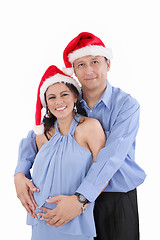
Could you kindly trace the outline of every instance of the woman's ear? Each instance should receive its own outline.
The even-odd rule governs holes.
[[[76,98],[74,102],[76,105],[78,103],[78,99]]]

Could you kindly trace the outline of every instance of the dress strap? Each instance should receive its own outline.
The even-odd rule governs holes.
[[[75,115],[71,123],[70,129],[69,133],[72,135],[74,135],[75,130],[82,116],[78,114],[75,114]],[[55,132],[59,132],[58,123],[57,119],[54,125],[55,129]]]
[[[82,116],[81,115],[76,113],[72,121],[69,133],[72,135],[74,135],[75,130],[77,126],[78,125],[80,120]]]
[[[57,119],[54,124],[55,131],[56,132],[54,133],[59,132],[58,123]]]

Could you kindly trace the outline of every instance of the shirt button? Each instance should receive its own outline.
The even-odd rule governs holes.
[[[92,112],[92,110],[89,111]]]

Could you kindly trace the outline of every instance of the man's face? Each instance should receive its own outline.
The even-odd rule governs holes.
[[[83,90],[87,91],[91,91],[95,90],[99,91],[103,91],[106,87],[107,72],[109,71],[110,67],[110,60],[105,61],[107,60],[102,56],[86,56],[75,60],[74,63],[74,68],[75,74],[79,81],[82,85]]]

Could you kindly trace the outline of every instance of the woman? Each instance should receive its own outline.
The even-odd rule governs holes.
[[[50,66],[45,72],[39,85],[36,108],[36,124],[34,128],[34,131],[36,135],[36,141],[38,152],[34,162],[32,178],[34,184],[40,191],[34,193],[34,198],[37,204],[36,212],[37,212],[38,219],[34,218],[28,214],[27,219],[27,224],[32,225],[32,240],[86,240],[92,240],[96,234],[95,230],[93,214],[93,202],[88,206],[85,212],[83,212],[77,217],[62,227],[58,227],[54,228],[50,225],[53,220],[44,221],[42,216],[47,208],[50,209],[50,214],[52,217],[52,209],[56,208],[56,203],[49,204],[46,201],[49,197],[61,194],[66,195],[71,195],[75,194],[76,190],[84,178],[90,167],[93,161],[95,161],[100,149],[104,147],[106,139],[102,127],[98,121],[81,115],[83,111],[79,106],[80,87],[76,81],[62,72],[55,66]],[[46,107],[46,115],[43,120],[43,124],[41,124],[41,108]]]

